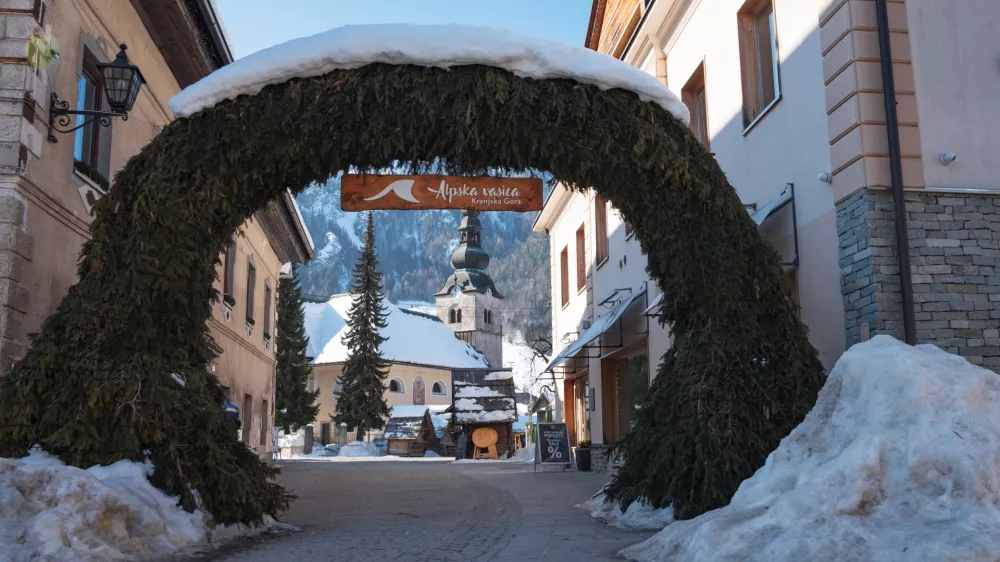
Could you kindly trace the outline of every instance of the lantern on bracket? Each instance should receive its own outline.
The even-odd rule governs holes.
[[[127,115],[134,105],[142,85],[146,83],[139,69],[128,60],[126,44],[120,44],[121,49],[113,62],[96,65],[101,77],[105,100],[111,111],[85,110],[71,110],[67,101],[60,100],[54,91],[50,97],[48,140],[53,143],[58,142],[54,132],[67,133],[75,131],[98,119],[103,127],[110,126],[112,117],[120,117],[127,121]],[[76,126],[69,128],[73,121],[72,116],[81,116],[90,117],[84,122],[77,122]]]

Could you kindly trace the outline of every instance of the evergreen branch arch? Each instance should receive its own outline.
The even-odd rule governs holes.
[[[33,340],[27,355],[0,381],[0,456],[17,457],[36,442],[77,467],[149,455],[155,465],[154,484],[180,497],[187,508],[203,505],[221,522],[254,521],[284,509],[290,497],[269,479],[274,473],[221,424],[221,388],[205,367],[216,354],[206,325],[219,294],[213,289],[217,262],[232,232],[286,187],[296,191],[351,167],[374,171],[404,162],[415,171],[438,169],[455,174],[544,169],[575,189],[595,188],[632,224],[648,260],[649,274],[664,288],[663,319],[672,326],[676,344],[665,357],[634,431],[617,447],[628,459],[608,491],[623,504],[643,496],[657,505],[673,503],[680,518],[722,505],[809,410],[823,381],[823,370],[809,342],[774,252],[762,239],[721,169],[683,125],[661,108],[623,90],[604,91],[566,79],[532,80],[492,67],[474,65],[445,69],[374,64],[268,87],[255,96],[229,101],[168,126],[118,173],[109,194],[101,200],[78,266],[79,280]],[[181,374],[188,383],[180,388],[169,373]]]

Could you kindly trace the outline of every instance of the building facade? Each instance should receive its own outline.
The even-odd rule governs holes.
[[[386,300],[383,305],[387,313],[387,326],[380,333],[389,339],[379,349],[390,364],[383,396],[390,407],[419,405],[447,407],[453,402],[453,370],[488,369],[488,362],[484,355],[458,336],[449,326],[434,315],[400,308]],[[314,358],[309,388],[320,391],[318,403],[320,407],[314,427],[316,438],[321,443],[330,443],[336,433],[332,421],[341,387],[340,377],[349,353],[344,341],[349,331],[347,321],[352,303],[352,294],[341,294],[320,302],[305,303],[305,326],[309,339],[308,354]]]
[[[29,334],[37,331],[76,279],[78,252],[89,236],[92,206],[102,197],[115,173],[173,118],[166,102],[177,92],[233,59],[211,0],[115,1],[0,0],[0,49],[0,272],[0,367],[6,368],[25,353]],[[274,314],[273,300],[281,262],[307,260],[313,252],[292,201],[278,200],[245,225],[235,245],[231,272],[220,264],[220,276],[231,280],[236,311],[265,323],[264,314]],[[266,457],[271,448],[270,429],[273,425],[274,352],[259,329],[253,333],[220,306],[208,326],[223,352],[211,367],[231,393],[231,401],[243,408],[243,441]],[[146,79],[127,121],[114,118],[109,127],[74,119],[70,126],[85,124],[74,132],[48,134],[49,108],[53,94],[74,110],[100,110],[105,106],[103,81],[96,65],[113,60],[121,43],[129,46],[127,54]],[[250,263],[257,271],[256,284],[247,285]]]
[[[1000,40],[992,31],[1000,22],[1000,4],[987,0],[888,0],[885,33],[893,64],[884,66],[875,0],[594,0],[586,44],[659,77],[692,111],[691,130],[715,156],[764,236],[780,254],[812,342],[829,370],[847,347],[881,332],[904,338],[905,310],[912,301],[913,329],[918,343],[932,343],[986,367],[1000,368],[1000,296],[998,214],[1000,207],[999,163],[991,155],[1000,114],[987,93],[1000,89],[1000,76],[993,69]],[[535,226],[550,233],[552,249],[553,341],[570,352],[561,362],[567,419],[579,427],[588,421],[578,410],[586,406],[593,445],[611,443],[627,424],[620,404],[635,406],[619,380],[621,367],[607,362],[617,351],[598,338],[576,352],[571,347],[589,327],[612,311],[598,304],[645,285],[648,302],[655,305],[657,289],[649,282],[640,250],[612,209],[591,194],[552,193]],[[669,335],[651,320],[645,345],[651,375],[669,343]],[[896,108],[897,126],[889,128],[882,72],[891,68],[895,89],[888,105]],[[894,165],[904,194],[905,212],[895,213],[892,194]],[[906,219],[907,246],[896,238],[896,221]],[[899,259],[901,246],[911,259],[909,276]],[[912,295],[905,293],[904,275],[911,281]]]

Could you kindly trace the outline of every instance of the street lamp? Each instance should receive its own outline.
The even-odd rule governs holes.
[[[102,77],[106,101],[111,111],[83,110],[69,110],[69,102],[60,100],[54,91],[50,98],[48,140],[53,143],[58,142],[54,132],[69,133],[88,125],[96,119],[104,127],[110,126],[112,117],[120,117],[127,121],[127,114],[133,107],[141,87],[146,82],[137,66],[131,64],[126,54],[127,46],[121,43],[121,49],[113,62],[98,64],[97,67]],[[81,115],[91,117],[87,121],[67,129],[73,122],[71,116]]]

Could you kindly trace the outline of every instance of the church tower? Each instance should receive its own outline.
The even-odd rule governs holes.
[[[435,293],[437,314],[459,337],[473,346],[485,356],[492,368],[502,368],[502,313],[504,296],[499,292],[486,270],[490,261],[489,255],[481,246],[482,225],[479,219],[479,211],[463,211],[460,227],[460,245],[450,259],[455,271],[439,291]]]

